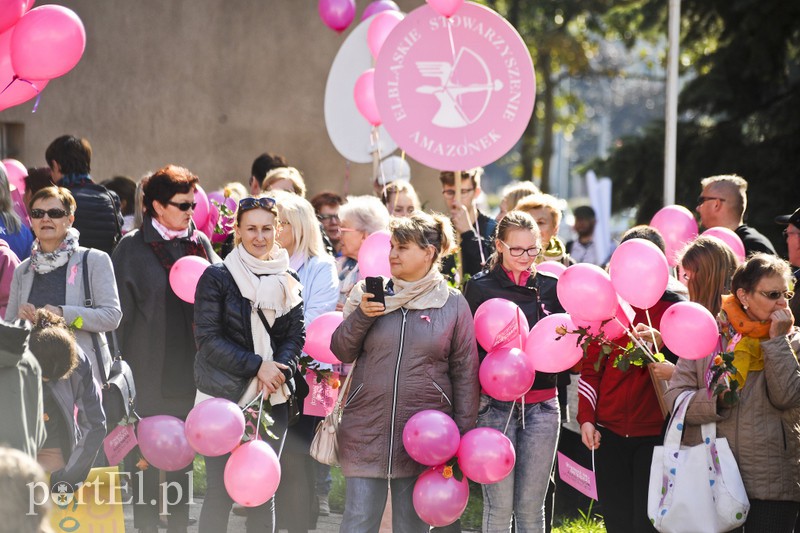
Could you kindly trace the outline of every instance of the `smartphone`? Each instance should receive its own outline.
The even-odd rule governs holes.
[[[383,281],[382,277],[378,276],[376,277],[366,277],[366,292],[373,294],[374,296],[367,301],[374,302],[378,302],[385,305],[384,290]]]

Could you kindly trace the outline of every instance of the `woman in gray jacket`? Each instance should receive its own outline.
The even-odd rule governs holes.
[[[449,287],[439,271],[439,259],[450,252],[454,240],[450,221],[442,216],[416,212],[410,218],[395,219],[390,226],[392,233],[390,259],[392,277],[385,286],[385,304],[371,301],[362,281],[354,287],[344,308],[345,320],[333,334],[331,349],[344,363],[356,362],[338,434],[341,465],[347,481],[346,507],[340,531],[350,533],[377,532],[387,497],[387,489],[391,486],[394,532],[426,532],[430,529],[417,515],[413,507],[412,494],[416,477],[427,468],[411,459],[402,445],[403,428],[411,416],[423,410],[435,409],[452,416],[462,434],[475,426],[479,398],[478,357],[472,317],[467,302],[459,292]]]

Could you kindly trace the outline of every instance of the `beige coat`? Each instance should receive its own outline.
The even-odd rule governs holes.
[[[403,447],[402,431],[408,419],[417,412],[428,409],[439,410],[452,416],[462,434],[475,426],[479,401],[478,356],[472,316],[468,304],[461,294],[452,289],[445,305],[440,309],[410,310],[402,308],[376,318],[368,317],[357,307],[333,334],[331,349],[345,364],[357,360],[338,435],[341,464],[345,477],[401,478],[419,475],[426,468],[411,459]]]
[[[698,390],[690,403],[686,417],[687,426],[684,436],[684,444],[692,445],[700,442],[700,423],[717,422],[717,436],[727,438],[738,464],[749,499],[800,501],[800,367],[796,356],[800,342],[800,333],[796,330],[790,335],[763,341],[761,345],[764,361],[764,370],[749,373],[738,403],[732,407],[719,408],[716,397],[709,398],[705,383],[705,374],[712,356],[696,361],[680,359],[666,393],[667,404],[672,406],[680,393],[686,390]]]

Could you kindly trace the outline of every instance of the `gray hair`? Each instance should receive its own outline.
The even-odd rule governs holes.
[[[378,231],[387,229],[390,219],[389,214],[384,206],[376,196],[349,196],[346,203],[339,208],[339,217],[341,221],[347,221],[356,229],[370,234]]]

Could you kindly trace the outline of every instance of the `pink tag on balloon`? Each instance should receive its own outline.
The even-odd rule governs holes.
[[[563,481],[571,486],[583,494],[595,500],[598,500],[595,472],[580,465],[560,452],[557,452],[558,460],[559,475]]]
[[[127,425],[119,425],[104,439],[103,444],[104,450],[107,457],[109,465],[118,465],[125,457],[137,444],[137,440],[133,425],[129,424]]]
[[[339,379],[339,372],[333,372],[329,380],[325,379],[318,382],[316,376],[313,372],[308,372],[305,377],[309,388],[309,393],[304,402],[303,415],[324,417],[332,412],[338,396],[338,388],[333,388],[330,383]]]

